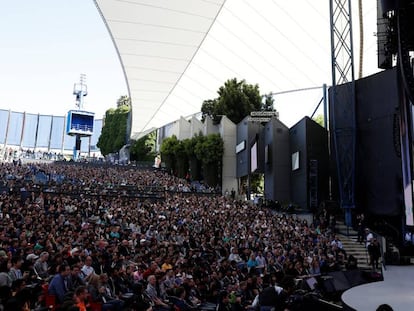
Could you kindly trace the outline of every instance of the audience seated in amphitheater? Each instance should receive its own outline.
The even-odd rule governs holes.
[[[325,218],[316,218],[316,223],[310,223],[295,216],[275,213],[271,210],[226,196],[191,192],[191,183],[158,170],[139,170],[129,167],[107,167],[67,164],[21,164],[1,163],[0,169],[0,274],[11,273],[9,263],[22,260],[21,274],[14,277],[32,285],[31,308],[39,304],[37,284],[48,284],[53,287],[53,281],[64,266],[64,294],[68,289],[75,291],[73,280],[90,291],[91,298],[105,305],[112,304],[112,308],[133,309],[138,297],[141,304],[170,308],[168,297],[177,296],[193,307],[218,303],[224,292],[237,293],[237,300],[245,307],[249,306],[260,291],[270,283],[270,275],[290,275],[296,279],[342,269],[346,262],[346,253],[338,250],[338,242],[332,243],[335,238],[330,232]],[[146,292],[148,277],[157,289],[157,300],[150,301],[152,297]],[[9,297],[2,297],[2,304],[6,306]],[[59,296],[57,302],[63,303],[65,296]],[[13,287],[8,282],[2,282],[4,287]],[[143,289],[138,295],[136,288]]]

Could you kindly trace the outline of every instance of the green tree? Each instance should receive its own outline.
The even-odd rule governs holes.
[[[173,136],[165,138],[162,143],[160,148],[162,161],[165,163],[167,169],[175,173],[175,168],[176,157],[175,153],[178,148],[177,146],[179,142],[176,136],[174,134]]]
[[[122,106],[126,106],[131,107],[131,100],[128,96],[124,95],[120,97],[117,101],[117,106],[118,108]]]
[[[111,153],[118,152],[126,143],[127,120],[130,107],[124,105],[114,109],[112,108],[106,111],[104,123],[100,137],[99,137],[97,145],[100,149],[101,153],[105,156]]]
[[[202,105],[201,109],[202,115],[202,120],[204,123],[205,118],[208,116],[213,119],[216,123],[219,123],[219,118],[221,117],[216,116],[216,111],[215,111],[217,104],[217,99],[211,99],[209,100],[205,100]]]
[[[197,159],[195,152],[195,147],[198,141],[203,139],[203,135],[200,133],[196,135],[190,139],[186,139],[182,141],[186,154],[189,163],[188,172],[192,180],[200,180],[201,174],[201,161]]]
[[[141,138],[136,141],[132,141],[130,151],[131,160],[140,161],[153,161],[156,155],[155,149],[156,135],[156,131],[154,131],[150,133]]]
[[[314,121],[323,127],[324,127],[324,116],[321,114],[318,115],[313,118]]]
[[[183,178],[185,177],[188,171],[189,166],[188,161],[188,159],[183,141],[179,141],[174,147],[175,167],[175,173],[177,177]]]
[[[222,139],[219,134],[213,134],[206,136],[202,136],[201,134],[193,137],[194,138],[179,141],[175,135],[171,137],[164,139],[161,145],[161,152],[162,158],[168,169],[178,176],[184,178],[190,170],[191,174],[191,178],[194,180],[200,180],[199,167],[201,165],[205,183],[214,187],[218,184],[221,184],[221,172],[222,158],[224,151],[224,144]]]
[[[224,143],[222,139],[219,134],[210,134],[210,135],[198,137],[197,142],[195,146],[194,152],[197,158],[201,161],[204,178],[205,182],[209,185],[214,187],[219,184],[221,184],[221,177],[222,157],[224,153]]]
[[[274,99],[271,93],[269,94],[264,95],[264,100],[262,104],[262,110],[265,111],[275,111],[274,106]]]
[[[262,97],[260,94],[258,85],[247,84],[244,80],[239,81],[235,78],[225,82],[224,86],[221,86],[218,91],[218,98],[204,101],[201,109],[204,120],[206,116],[211,116],[217,124],[220,120],[222,115],[226,115],[231,121],[237,124],[253,111],[258,111],[262,110]]]
[[[264,175],[259,173],[252,173],[250,177],[251,191],[251,193],[263,193],[264,187]]]

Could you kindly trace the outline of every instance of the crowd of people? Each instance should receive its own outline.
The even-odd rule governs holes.
[[[23,159],[30,160],[41,160],[60,161],[65,159],[64,154],[57,152],[39,151],[35,151],[30,149],[16,148],[10,148],[12,147],[4,148],[0,147],[0,159],[2,158],[3,161],[8,162],[18,161]]]
[[[31,310],[45,306],[45,296],[53,296],[61,310],[87,310],[91,303],[98,303],[100,310],[174,310],[195,310],[199,308],[223,310],[256,310],[265,303],[259,294],[271,286],[279,291],[277,297],[285,297],[274,306],[278,311],[289,307],[289,297],[302,279],[347,268],[348,258],[340,240],[329,225],[329,214],[322,213],[311,222],[294,215],[281,214],[246,201],[239,201],[230,196],[195,193],[190,181],[177,178],[159,170],[147,170],[128,167],[76,165],[72,163],[36,164],[0,163],[0,297],[3,310]],[[154,188],[163,190],[163,196],[154,195]],[[129,187],[127,191],[107,191]]]

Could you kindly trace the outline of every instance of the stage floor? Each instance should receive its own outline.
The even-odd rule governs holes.
[[[375,311],[378,306],[385,303],[390,305],[394,311],[403,311],[414,310],[414,265],[409,265],[405,266],[387,266],[387,270],[383,271],[384,281],[370,283],[354,287],[344,292],[342,296],[342,301],[347,305],[358,311]]]

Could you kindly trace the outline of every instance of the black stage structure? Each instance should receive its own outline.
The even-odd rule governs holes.
[[[378,0],[378,67],[386,70],[369,77],[335,86],[329,90],[330,106],[330,132],[336,134],[342,128],[354,128],[355,135],[354,142],[355,149],[353,163],[354,170],[352,174],[355,182],[355,206],[354,215],[358,212],[365,212],[373,229],[384,235],[403,252],[407,250],[413,256],[412,246],[414,241],[413,192],[413,123],[414,81],[412,56],[414,51],[414,0],[399,1],[387,0]],[[351,162],[334,160],[343,158],[340,153],[348,153],[343,144],[339,148],[331,148],[331,161],[337,169],[332,172],[346,171]],[[332,179],[334,199],[341,199],[336,194],[347,188],[345,179],[339,180],[334,173]],[[335,134],[330,144],[335,147]],[[348,100],[354,95],[355,103]],[[340,124],[340,128],[334,126]]]
[[[401,240],[401,219],[404,211],[400,132],[400,123],[401,119],[399,105],[400,99],[397,82],[397,69],[387,70],[366,78],[355,81],[356,104],[355,109],[356,131],[355,160],[355,193],[356,203],[355,212],[363,212],[368,214],[379,231],[387,228],[394,239]],[[337,95],[335,106],[330,105],[330,118],[336,118],[339,123],[350,119],[347,115],[349,111],[343,108],[347,102],[349,87],[345,85],[336,86]],[[331,159],[336,159],[335,150],[331,150]]]
[[[252,122],[248,117],[237,125],[237,145],[236,149],[237,169],[237,178],[249,181],[250,174],[258,173],[264,175],[264,197],[267,202],[271,202],[278,206],[291,206],[292,210],[303,212],[315,212],[323,202],[329,199],[329,160],[328,133],[326,129],[308,117],[302,119],[290,129],[276,117],[272,117],[266,122]],[[247,195],[250,199],[250,186],[248,181],[247,185],[241,185],[246,188]]]

